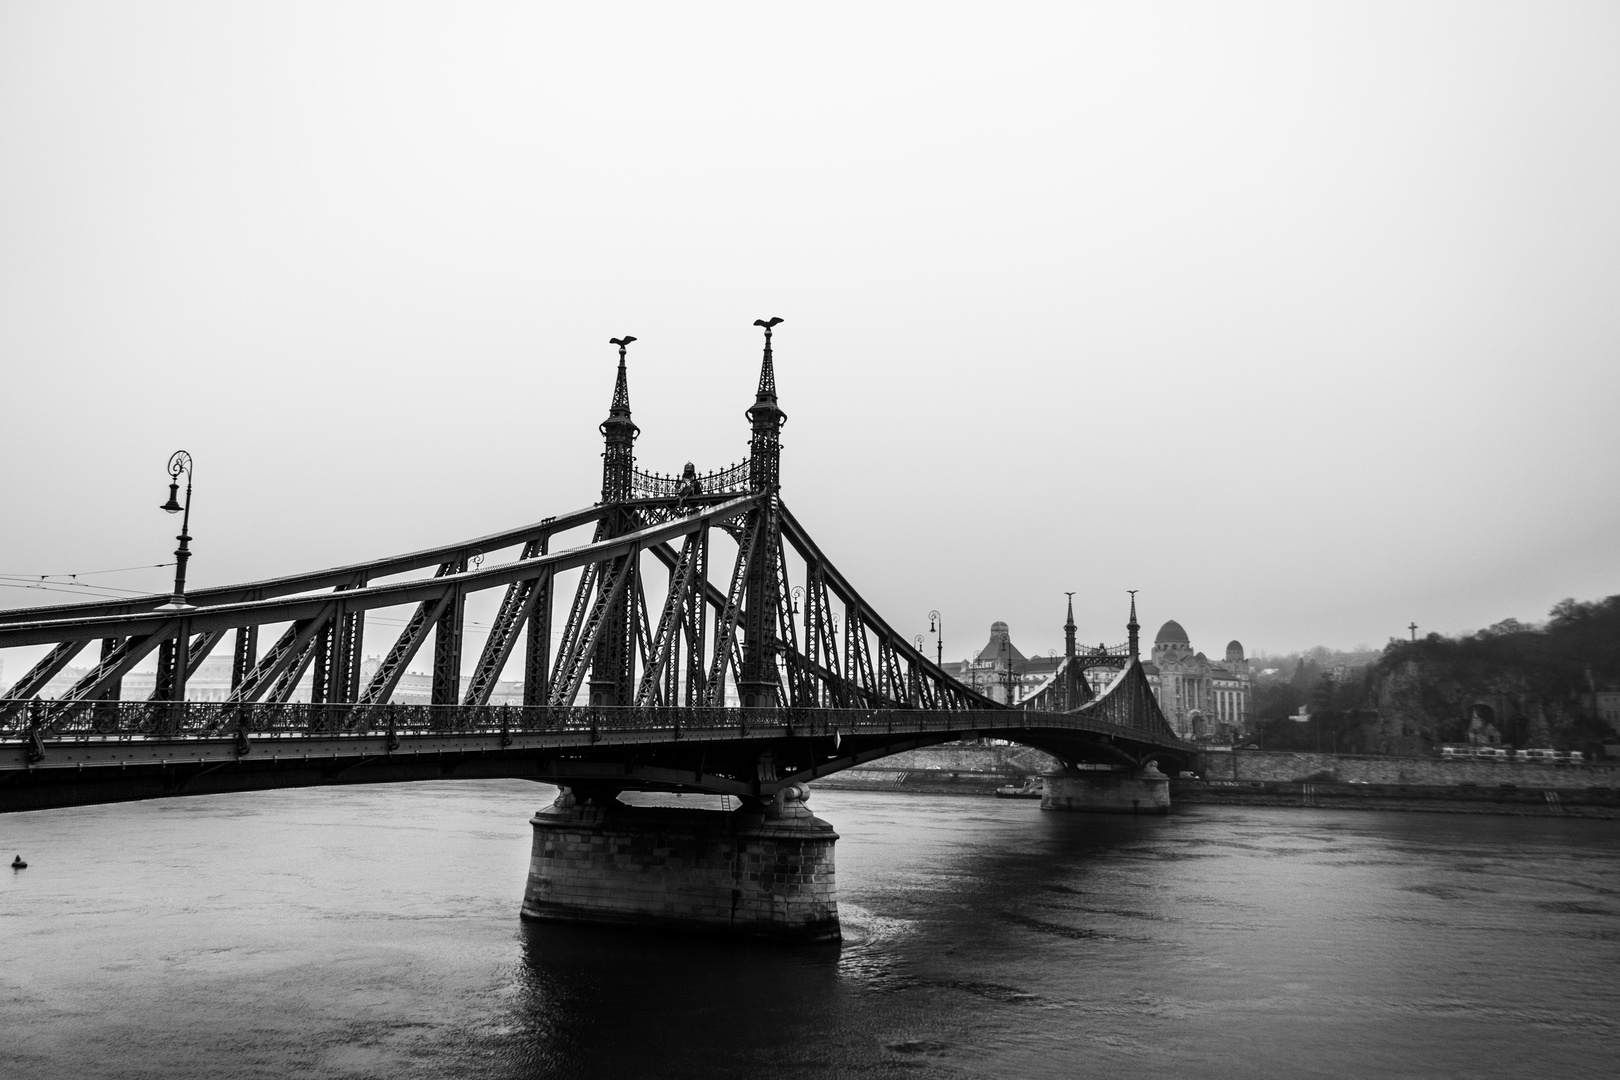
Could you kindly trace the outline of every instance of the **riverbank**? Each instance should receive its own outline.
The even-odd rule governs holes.
[[[952,744],[904,752],[817,779],[811,783],[812,789],[862,791],[893,791],[918,794],[994,797],[996,788],[1009,785],[1020,786],[1030,780],[1062,769],[1060,760],[1028,747],[964,745]]]
[[[1531,817],[1574,817],[1620,820],[1620,790],[1604,786],[1549,788],[1505,784],[1489,787],[1473,784],[1448,785],[1385,784],[1327,781],[1288,782],[1175,780],[1171,784],[1171,805],[1234,805],[1509,815]]]
[[[1207,782],[1224,781],[1272,783],[1330,782],[1378,785],[1403,785],[1429,788],[1506,787],[1561,791],[1620,787],[1620,766],[1594,762],[1577,766],[1479,760],[1446,760],[1436,757],[1365,755],[1257,750],[1222,748],[1202,751],[1196,773]]]
[[[1447,762],[1439,759],[1221,750],[1202,754],[1197,779],[1181,778],[1171,781],[1171,805],[1228,805],[1410,811],[1543,817],[1579,817],[1620,820],[1620,768],[1608,765],[1561,767],[1478,761]],[[1041,752],[1018,746],[953,745],[913,750],[816,780],[813,789],[993,797],[998,787],[1019,786],[1061,768],[1061,762]]]

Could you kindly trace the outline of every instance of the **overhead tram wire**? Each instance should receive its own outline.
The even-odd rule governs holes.
[[[46,591],[82,596],[86,595],[111,599],[122,599],[152,595],[153,590],[127,590],[110,587],[70,582],[54,582],[47,584],[39,582],[21,583],[0,579],[0,587]],[[76,586],[78,587],[54,587],[52,586]]]
[[[127,572],[152,568],[163,568],[173,566],[174,561],[157,564],[144,564],[136,566],[72,573],[44,574],[0,574],[0,578],[19,578],[33,580],[44,580],[50,578],[78,578],[106,574]]]
[[[81,582],[79,578],[109,574],[122,573],[172,566],[171,562],[71,573],[45,574],[0,574],[0,587],[55,592],[71,595],[88,595],[119,600],[126,597],[150,595],[154,590],[148,589],[134,590]]]

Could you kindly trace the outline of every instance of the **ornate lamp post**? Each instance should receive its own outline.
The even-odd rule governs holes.
[[[937,610],[931,610],[929,614],[930,620],[930,632],[936,634],[936,664],[942,667],[942,653],[943,645],[942,641],[943,623],[941,613]]]
[[[180,545],[175,552],[176,568],[174,587],[170,603],[162,606],[156,610],[191,610],[192,606],[187,603],[185,597],[186,566],[190,556],[189,547],[189,511],[192,494],[192,482],[194,471],[192,456],[186,451],[179,450],[172,455],[168,463],[168,472],[171,478],[169,486],[169,499],[159,508],[169,513],[183,513],[181,533],[176,537]],[[178,488],[178,478],[183,472],[187,477],[185,500],[183,507],[177,500]]]

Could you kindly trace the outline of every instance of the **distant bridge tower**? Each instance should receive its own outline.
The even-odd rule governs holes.
[[[1127,626],[1128,632],[1128,649],[1130,657],[1134,659],[1139,658],[1139,633],[1140,627],[1138,622],[1135,601],[1136,590],[1128,590],[1130,597],[1130,614]]]
[[[776,635],[782,587],[779,508],[780,468],[780,430],[787,418],[777,403],[772,351],[772,330],[784,320],[775,317],[754,322],[764,329],[765,338],[761,371],[755,404],[745,412],[751,423],[750,487],[756,492],[767,492],[770,496],[749,514],[742,541],[749,544],[743,626],[742,662],[738,688],[743,708],[776,707],[781,685],[776,668]]]
[[[1066,592],[1067,602],[1067,613],[1064,627],[1065,637],[1065,658],[1072,663],[1076,656],[1076,626],[1073,615],[1072,600],[1073,592]]]
[[[1073,592],[1066,592],[1067,602],[1066,620],[1064,626],[1065,650],[1065,662],[1062,669],[1063,677],[1059,708],[1065,711],[1080,707],[1091,696],[1082,671],[1077,659],[1076,633],[1077,629],[1074,619],[1072,602]]]
[[[605,576],[598,584],[604,604],[601,629],[592,658],[589,701],[594,706],[625,706],[634,704],[635,605],[639,584],[636,580],[636,560],[633,553],[619,557],[597,571]],[[607,539],[633,530],[635,526],[624,504],[631,500],[634,463],[634,442],[640,431],[632,419],[627,386],[626,355],[628,345],[637,339],[629,335],[609,341],[619,349],[617,378],[609,415],[599,428],[604,437],[602,500],[604,508],[598,539]]]

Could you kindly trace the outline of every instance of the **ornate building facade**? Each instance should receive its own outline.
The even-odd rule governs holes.
[[[1001,703],[1020,701],[1033,689],[1044,683],[1057,669],[1063,658],[1056,655],[1026,657],[1011,640],[1008,623],[996,620],[991,626],[988,640],[969,660],[943,663],[943,670],[964,685]]]
[[[1186,631],[1173,619],[1163,624],[1154,641],[1151,661],[1143,667],[1163,712],[1181,738],[1218,742],[1230,741],[1250,726],[1251,678],[1241,643],[1233,639],[1226,647],[1224,661],[1211,661],[1201,652],[1195,652]]]

